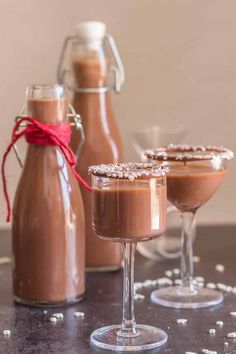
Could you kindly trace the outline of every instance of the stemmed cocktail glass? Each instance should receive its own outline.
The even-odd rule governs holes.
[[[137,242],[148,240],[155,238],[163,233],[166,227],[166,169],[153,163],[124,163],[119,164],[91,166],[89,170],[92,176],[92,214],[94,232],[100,237],[105,240],[119,242],[123,244],[124,262],[123,291],[123,316],[121,325],[112,325],[100,328],[94,331],[91,335],[91,342],[96,346],[105,349],[124,351],[133,351],[146,350],[158,347],[167,341],[167,334],[162,330],[156,327],[142,324],[136,324],[134,314],[134,290],[133,286],[134,278],[134,257]]]
[[[172,144],[167,147],[147,150],[145,154],[149,161],[155,161],[170,169],[167,178],[167,196],[169,201],[177,207],[182,218],[182,244],[181,267],[181,285],[168,287],[156,290],[151,295],[152,301],[163,306],[178,308],[201,308],[219,304],[223,300],[223,296],[221,292],[202,287],[198,288],[194,281],[193,276],[192,243],[192,236],[194,232],[196,211],[213,196],[225,177],[226,171],[226,161],[231,159],[233,155],[232,151],[221,147],[211,147],[180,145],[174,145]]]

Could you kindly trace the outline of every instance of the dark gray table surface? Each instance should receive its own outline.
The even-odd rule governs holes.
[[[104,325],[120,323],[121,317],[122,282],[122,272],[108,273],[88,273],[86,297],[83,302],[66,308],[54,309],[47,309],[48,313],[44,314],[42,308],[31,308],[15,305],[12,299],[11,282],[11,264],[0,265],[0,354],[6,354],[10,353],[37,354],[47,353],[74,354],[107,353],[107,351],[96,349],[90,346],[89,335],[94,329]],[[149,353],[172,354],[183,354],[187,351],[201,353],[203,348],[214,350],[219,354],[236,354],[236,339],[230,339],[226,337],[228,332],[236,331],[236,318],[230,315],[230,311],[236,311],[236,294],[226,294],[223,304],[213,308],[194,310],[178,310],[163,308],[150,302],[149,295],[153,289],[147,289],[141,292],[146,295],[145,301],[136,303],[136,316],[137,322],[159,326],[169,334],[168,344],[160,349],[149,351]],[[201,262],[195,264],[195,275],[204,276],[207,281],[227,284],[236,286],[236,226],[199,227],[197,239],[193,252],[201,258]],[[164,276],[164,270],[179,267],[179,260],[158,262],[150,261],[137,255],[135,269],[135,281],[141,281],[148,279],[154,279]],[[10,255],[10,234],[2,231],[0,235],[0,256]],[[50,315],[56,312],[63,312],[64,320],[55,324],[50,322]],[[73,315],[75,311],[85,311],[85,320],[75,319]],[[215,270],[215,265],[219,263],[224,264],[226,270],[221,274]],[[185,318],[189,320],[186,326],[178,325],[175,319],[179,318]],[[10,329],[12,335],[6,339],[1,332],[5,329]],[[224,326],[220,328],[215,324],[218,319],[224,321]],[[207,332],[211,328],[216,328],[216,335],[212,336]],[[226,340],[229,344],[228,348],[223,347]]]

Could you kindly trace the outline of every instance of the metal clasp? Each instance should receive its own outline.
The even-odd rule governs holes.
[[[75,155],[77,160],[83,144],[85,140],[84,130],[83,129],[82,120],[80,115],[76,113],[72,105],[70,104],[69,103],[68,107],[70,111],[71,112],[66,115],[69,119],[72,119],[72,122],[70,122],[70,125],[76,129],[74,130],[79,130],[80,132],[80,143],[78,147],[78,149]],[[13,149],[18,162],[20,167],[23,168],[24,166],[21,155],[18,148],[16,142],[13,146]],[[26,105],[24,105],[21,110],[19,115],[15,117],[15,122],[22,118],[28,117],[28,115],[22,113],[25,111]],[[29,124],[25,123],[22,123],[18,126],[21,128],[25,128]]]
[[[115,92],[119,93],[121,90],[122,85],[124,84],[125,78],[125,74],[124,67],[119,54],[114,38],[110,35],[108,33],[105,37],[111,49],[116,66],[112,66],[110,70],[114,71],[115,77],[115,86],[114,88]]]

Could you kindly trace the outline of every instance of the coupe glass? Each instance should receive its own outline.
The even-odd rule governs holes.
[[[164,232],[166,227],[166,169],[153,163],[125,163],[121,164],[91,166],[89,170],[92,175],[92,211],[93,229],[97,236],[105,240],[123,243],[123,248],[124,264],[123,287],[123,316],[121,325],[112,325],[100,328],[94,331],[91,335],[91,342],[96,346],[105,349],[120,351],[135,351],[152,349],[163,345],[167,340],[167,334],[162,330],[156,327],[142,324],[136,324],[134,313],[134,260],[136,245],[139,242],[156,238]]]
[[[203,287],[199,288],[194,281],[193,275],[192,236],[195,232],[195,215],[197,210],[212,197],[221,184],[226,173],[226,161],[231,159],[233,155],[232,151],[219,147],[211,147],[180,145],[175,145],[171,144],[165,148],[160,148],[148,150],[145,153],[149,161],[155,161],[169,168],[169,172],[167,178],[167,197],[170,202],[176,206],[180,213],[182,220],[182,234],[181,271],[181,285],[168,287],[156,290],[151,295],[151,300],[155,303],[168,307],[181,308],[189,308],[193,309],[206,307],[219,304],[223,301],[223,294],[217,290],[213,290]]]

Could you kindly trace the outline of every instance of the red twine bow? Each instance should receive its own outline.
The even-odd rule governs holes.
[[[72,172],[76,178],[87,190],[91,191],[91,187],[77,172],[75,168],[76,166],[76,158],[72,150],[68,145],[70,140],[71,132],[70,123],[63,123],[55,125],[43,124],[30,117],[23,117],[17,121],[13,129],[11,142],[4,153],[1,167],[3,186],[4,193],[7,204],[7,222],[11,221],[10,220],[11,212],[11,208],[10,201],[7,189],[7,185],[5,173],[5,165],[7,157],[15,143],[23,136],[25,136],[27,142],[31,144],[48,145],[53,146],[57,146],[61,151],[70,167],[71,167]],[[18,133],[17,132],[22,122],[31,123],[24,129]]]

